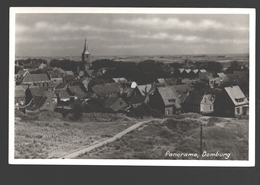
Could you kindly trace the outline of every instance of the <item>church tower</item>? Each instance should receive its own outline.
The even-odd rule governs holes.
[[[86,63],[84,64],[89,67],[88,68],[90,67],[90,54],[88,50],[88,47],[86,41],[87,43],[87,39],[85,39],[84,48],[82,55],[82,61]]]

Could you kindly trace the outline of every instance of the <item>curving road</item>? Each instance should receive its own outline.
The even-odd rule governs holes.
[[[110,138],[101,142],[85,148],[81,149],[65,155],[66,156],[61,157],[61,159],[70,159],[75,158],[80,155],[85,154],[85,153],[90,151],[94,149],[102,146],[108,143],[113,142],[117,139],[120,138],[133,130],[134,130],[144,124],[153,121],[158,121],[162,122],[166,119],[151,119],[153,120],[149,120],[137,123],[128,128],[112,137],[113,138]]]

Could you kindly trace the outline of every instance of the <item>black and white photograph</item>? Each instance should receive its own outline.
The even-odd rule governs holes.
[[[44,8],[17,8],[10,8],[9,109],[9,164],[16,164],[127,165],[169,166],[255,166],[255,9],[189,8]]]

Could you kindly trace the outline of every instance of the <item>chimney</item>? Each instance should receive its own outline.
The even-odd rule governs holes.
[[[122,96],[123,92],[123,88],[120,87],[120,96]]]

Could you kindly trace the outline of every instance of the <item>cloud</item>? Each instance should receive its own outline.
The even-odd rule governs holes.
[[[248,31],[248,27],[239,25],[231,25],[218,22],[214,20],[207,19],[203,19],[198,22],[194,22],[190,20],[181,20],[177,18],[159,19],[161,18],[142,18],[128,19],[122,18],[118,20],[115,22],[128,25],[132,25],[139,26],[147,28],[168,29],[176,30],[177,29],[184,29],[192,31],[201,31],[213,29],[220,30],[229,30],[244,31]]]
[[[87,36],[89,48],[97,55],[116,53],[115,54],[144,54],[177,53],[196,53],[213,52],[215,47],[216,52],[235,52],[237,47],[248,49],[249,37],[248,16],[237,17],[236,15],[178,15],[164,14],[160,15],[152,14],[147,15],[141,14],[108,14],[79,14],[67,14],[61,15],[39,14],[31,15],[21,16],[16,19],[16,28],[15,32],[17,51],[29,53],[29,55],[31,50],[35,55],[43,51],[36,49],[43,45],[46,49],[46,53],[50,52],[53,55],[58,50],[61,54],[63,49],[64,54],[73,53],[76,55],[82,50],[84,39]]]

